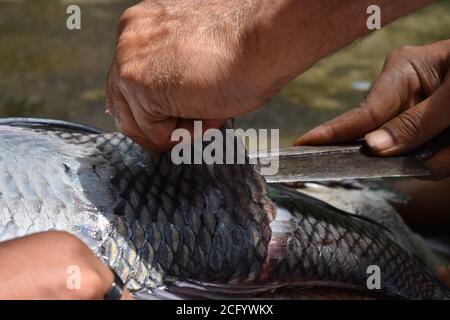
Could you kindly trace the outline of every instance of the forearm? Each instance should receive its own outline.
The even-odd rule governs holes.
[[[257,39],[258,45],[252,47],[260,51],[257,55],[264,56],[265,68],[270,68],[263,73],[269,75],[278,74],[280,81],[286,82],[305,71],[317,61],[369,33],[366,23],[368,16],[366,12],[368,7],[374,3],[381,8],[381,22],[383,26],[432,2],[431,0],[379,0],[375,1],[367,0],[353,0],[339,1],[319,0],[315,1],[299,0],[280,1],[276,0],[260,0],[257,20],[261,22],[257,29],[258,34]]]
[[[188,60],[193,64],[204,64],[209,54],[221,54],[232,60],[233,56],[227,56],[232,52],[238,56],[236,66],[245,78],[250,76],[256,86],[264,89],[268,87],[276,90],[306,70],[319,60],[371,32],[367,26],[367,8],[371,5],[379,5],[381,12],[381,25],[383,26],[432,2],[431,0],[303,0],[169,0],[162,2],[152,0],[143,0],[141,10],[152,8],[152,14],[161,19],[165,16],[173,18],[169,24],[163,20],[162,25],[170,29],[179,28],[183,33],[182,38],[193,37],[203,50],[199,50],[200,55],[190,56]],[[200,39],[194,30],[201,26]],[[195,22],[204,20],[211,21],[205,25]],[[179,62],[187,57],[178,57]],[[212,49],[207,45],[213,41]],[[221,39],[216,44],[216,38]],[[213,72],[213,76],[219,76]]]

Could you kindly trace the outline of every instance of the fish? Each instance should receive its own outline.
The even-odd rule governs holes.
[[[433,273],[432,253],[424,246],[411,245],[423,241],[414,235],[395,212],[371,216],[339,208],[297,188],[274,184],[268,185],[250,163],[230,165],[224,164],[174,165],[169,153],[156,155],[119,133],[105,133],[66,122],[28,120],[24,122],[5,121],[0,127],[0,242],[39,232],[54,230],[69,232],[87,244],[96,255],[116,272],[136,298],[146,299],[217,298],[228,299],[251,298],[275,298],[308,299],[325,298],[450,299],[450,291]],[[368,288],[370,266],[380,269],[379,288]]]

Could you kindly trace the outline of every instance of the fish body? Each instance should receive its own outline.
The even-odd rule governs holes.
[[[436,279],[427,261],[406,244],[406,240],[395,236],[395,224],[389,228],[377,221],[346,212],[298,191],[276,185],[268,186],[250,164],[234,165],[173,165],[168,154],[156,156],[118,133],[89,133],[74,129],[0,126],[0,241],[48,230],[67,231],[79,237],[107,264],[115,270],[131,291],[149,296],[170,297],[263,297],[286,294],[296,298],[313,297],[318,288],[332,288],[369,295],[419,299],[447,299],[450,295],[448,289]],[[367,289],[368,267],[374,265],[381,269],[381,288],[375,293]]]

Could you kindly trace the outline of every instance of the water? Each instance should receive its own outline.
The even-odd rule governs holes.
[[[127,0],[87,0],[83,1],[53,0],[0,0],[0,116],[24,116],[47,117],[77,121],[107,130],[114,130],[112,122],[103,112],[103,104],[106,75],[113,54],[117,19],[124,9],[136,2]],[[419,45],[429,43],[449,37],[450,23],[450,0],[439,0],[430,6],[396,22],[362,41],[358,42],[323,60],[286,87],[262,109],[237,120],[239,127],[279,128],[283,145],[289,145],[296,137],[310,128],[358,104],[365,94],[367,87],[377,77],[385,57],[392,50],[403,45]],[[82,9],[82,31],[68,31],[65,26],[67,4],[79,4]]]

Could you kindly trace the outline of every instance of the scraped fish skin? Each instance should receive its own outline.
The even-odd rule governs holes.
[[[115,269],[131,290],[153,289],[184,280],[197,281],[211,292],[223,285],[227,292],[236,293],[252,285],[271,288],[278,286],[337,286],[366,291],[366,266],[374,264],[380,266],[382,273],[382,294],[409,298],[447,298],[449,293],[416,256],[397,243],[381,225],[355,218],[323,203],[276,186],[269,193],[277,208],[268,197],[265,183],[249,165],[196,165],[174,166],[168,155],[155,156],[119,134],[84,134],[69,132],[0,127],[0,241],[40,231],[51,230],[69,231],[83,240],[108,264]],[[278,217],[273,222],[275,209]]]

